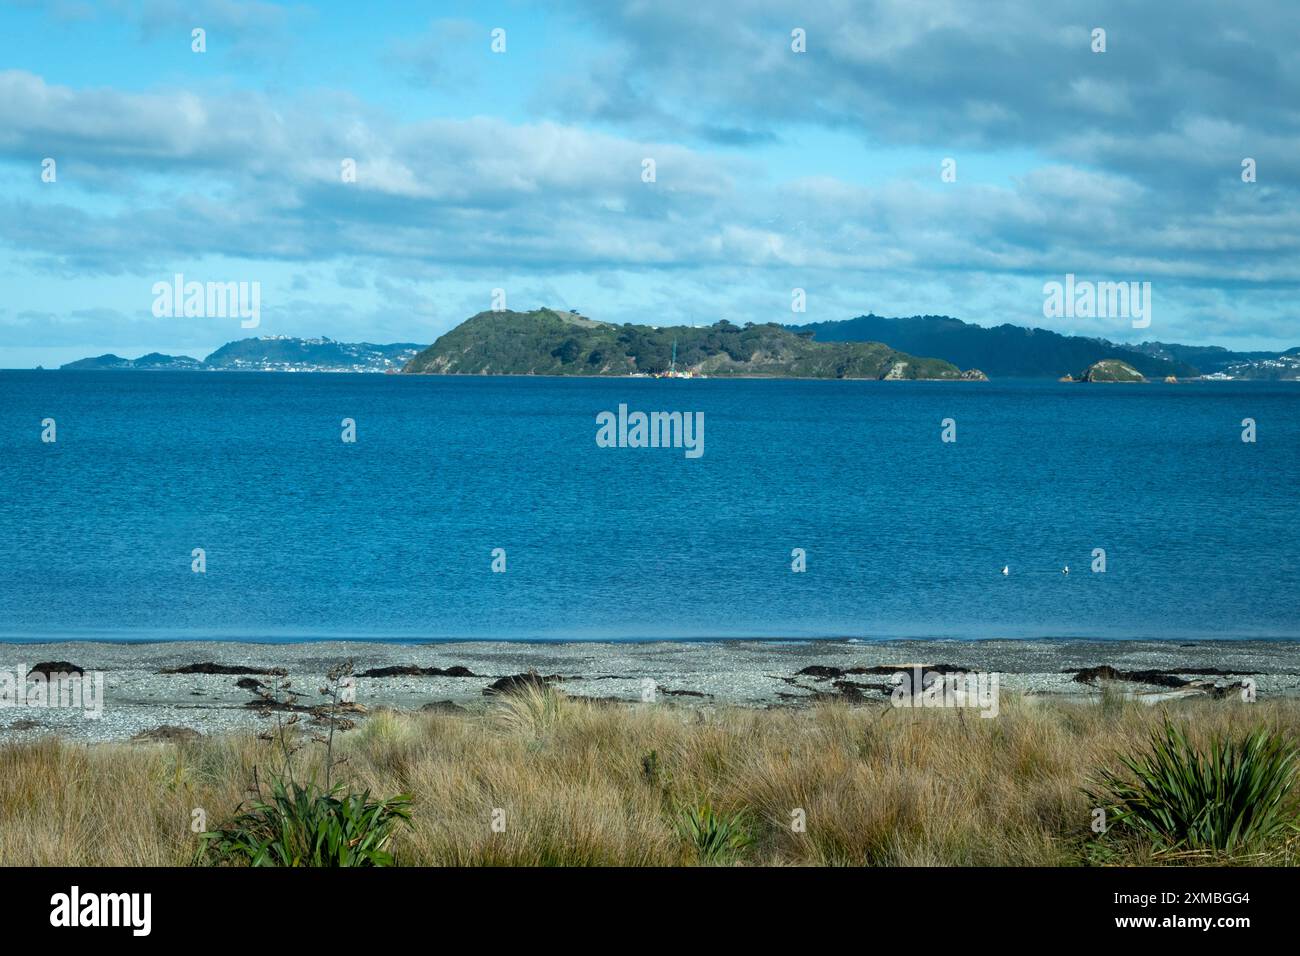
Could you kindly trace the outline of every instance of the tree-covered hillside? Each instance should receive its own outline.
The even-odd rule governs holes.
[[[814,333],[817,341],[875,341],[916,353],[939,356],[964,367],[976,366],[994,377],[1057,377],[1072,373],[1104,359],[1118,359],[1152,377],[1197,375],[1197,369],[1179,356],[1144,354],[1135,348],[1119,345],[1100,339],[1060,334],[1049,330],[1005,324],[989,328],[973,325],[951,317],[930,315],[896,319],[867,314],[850,320],[823,322],[791,327],[794,331]]]
[[[443,335],[408,364],[405,371],[417,373],[464,374],[628,375],[663,373],[669,369],[676,341],[676,370],[701,375],[887,379],[959,379],[967,376],[947,361],[911,356],[875,342],[818,343],[773,323],[739,326],[724,320],[705,327],[661,327],[597,322],[576,314],[544,309],[528,312],[482,312]]]

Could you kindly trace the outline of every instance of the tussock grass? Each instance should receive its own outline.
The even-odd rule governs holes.
[[[1088,788],[1133,776],[1123,758],[1147,750],[1167,719],[1200,752],[1211,753],[1214,740],[1242,740],[1254,730],[1300,741],[1300,702],[1180,701],[1156,707],[1060,703],[1003,695],[1000,717],[989,719],[948,710],[904,710],[831,704],[807,710],[681,709],[660,705],[609,706],[575,701],[550,688],[503,696],[478,715],[377,712],[335,742],[345,761],[335,772],[349,787],[379,795],[413,794],[411,822],[393,832],[391,850],[402,865],[695,865],[707,861],[743,865],[1069,865],[1085,863],[1197,862],[1197,858],[1161,856],[1147,840],[1094,835]],[[172,744],[77,744],[55,741],[0,745],[0,865],[187,865],[195,854],[194,809],[205,810],[209,827],[228,817],[245,797],[253,768],[275,765],[273,745],[250,734]],[[1297,846],[1281,829],[1250,845],[1251,862],[1294,864]],[[1292,787],[1276,795],[1277,818],[1296,821],[1297,793]],[[320,759],[304,749],[304,775]],[[801,833],[793,824],[799,810],[807,825]]]
[[[1206,750],[1194,745],[1180,727],[1167,722],[1141,751],[1121,757],[1124,771],[1104,770],[1101,775],[1101,786],[1089,797],[1112,813],[1112,820],[1126,830],[1128,835],[1145,841],[1158,853],[1183,851],[1227,856],[1247,854],[1295,839],[1298,829],[1294,806],[1287,803],[1299,772],[1296,740],[1260,727],[1238,738],[1214,737]]]
[[[372,801],[370,793],[346,792],[341,783],[328,791],[277,779],[266,794],[242,809],[227,826],[202,834],[195,862],[255,866],[298,867],[360,867],[391,866],[394,860],[388,849],[396,825],[409,820],[409,798],[404,795]]]

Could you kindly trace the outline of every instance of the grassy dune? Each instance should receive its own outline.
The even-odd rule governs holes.
[[[1300,740],[1300,702],[1186,701],[1155,708],[1107,698],[1100,706],[1003,697],[1001,716],[984,720],[972,713],[829,705],[809,710],[720,710],[711,714],[661,706],[604,706],[567,700],[559,695],[520,695],[473,716],[378,712],[340,738],[342,778],[379,796],[407,792],[414,797],[412,827],[399,827],[392,847],[400,865],[675,865],[701,862],[679,825],[685,808],[709,807],[743,828],[749,843],[722,858],[729,862],[764,865],[1042,865],[1210,861],[1206,856],[1170,854],[1154,858],[1151,848],[1114,830],[1101,840],[1090,831],[1091,803],[1081,789],[1096,783],[1099,768],[1122,770],[1117,754],[1142,748],[1166,715],[1196,743],[1263,727]],[[194,855],[193,810],[203,808],[209,827],[221,824],[243,798],[255,765],[263,775],[278,764],[274,744],[249,735],[170,744],[79,745],[57,741],[0,745],[0,865],[186,865]],[[1292,864],[1300,847],[1293,835],[1236,861]],[[296,756],[299,779],[322,761],[321,747],[308,746]],[[806,814],[806,833],[791,828],[796,808]],[[504,833],[490,827],[495,808],[504,811]],[[1294,818],[1297,794],[1286,803]]]

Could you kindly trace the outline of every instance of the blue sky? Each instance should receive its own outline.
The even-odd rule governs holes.
[[[1300,345],[1300,98],[1300,8],[1292,2],[1060,3],[841,2],[556,0],[550,3],[286,4],[237,0],[0,2],[0,368],[55,364],[92,354],[160,351],[203,356],[224,342],[250,334],[326,335],[345,340],[430,342],[505,291],[511,309],[549,305],[616,322],[821,321],[862,315],[948,314],[985,325],[1007,322],[1099,336],[1271,348]],[[1152,326],[1138,332],[1122,319],[1044,319],[1042,286],[1069,273],[1097,281],[1151,281]],[[261,328],[249,334],[230,318],[154,318],[152,286],[179,273],[191,280],[261,283]],[[791,289],[806,289],[807,313],[791,314]],[[1258,181],[1242,183],[1242,158],[1256,159]],[[207,52],[191,52],[192,28],[206,30]],[[1106,29],[1106,52],[1092,52],[1093,27]],[[806,31],[807,52],[791,50],[792,29]],[[356,160],[357,182],[342,182],[343,159]],[[943,159],[956,160],[956,182],[940,180]],[[642,182],[643,159],[656,160],[656,182]],[[495,28],[505,29],[505,53],[490,49]],[[43,159],[55,159],[56,181],[42,181]]]

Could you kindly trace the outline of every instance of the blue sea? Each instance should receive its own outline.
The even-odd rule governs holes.
[[[545,639],[1006,637],[1187,638],[1300,638],[1300,384],[1076,385],[1042,381],[974,383],[427,377],[341,374],[0,371],[0,639]],[[691,459],[679,448],[598,448],[595,417],[622,404],[631,410],[704,412],[704,455]],[[356,420],[356,443],[341,441],[343,418]],[[41,442],[45,418],[56,420],[57,442]],[[1240,439],[1245,418],[1256,420],[1257,442]],[[205,549],[206,573],[192,572],[193,549]],[[505,550],[506,573],[492,573],[493,549]],[[956,422],[956,442],[940,441],[945,418]],[[806,552],[806,572],[790,570],[795,548]],[[1105,550],[1106,572],[1091,571],[1095,548]]]

